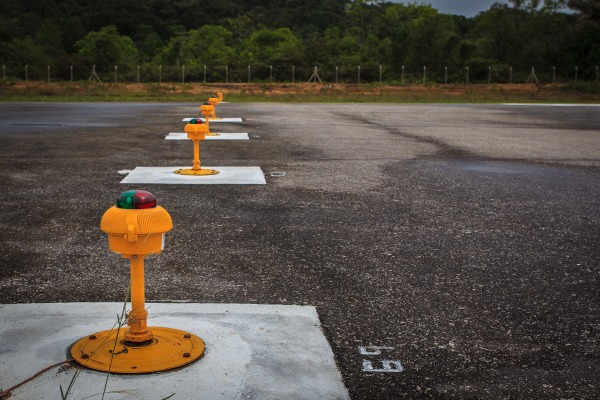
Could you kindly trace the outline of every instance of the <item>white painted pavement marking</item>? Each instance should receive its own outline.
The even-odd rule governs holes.
[[[399,361],[395,360],[380,360],[382,367],[380,368],[375,368],[370,360],[363,360],[363,365],[362,372],[372,372],[395,373],[404,372],[404,369]]]
[[[359,349],[359,353],[362,355],[379,355],[381,354],[381,350],[392,350],[396,349],[394,347],[384,346],[360,346]]]
[[[249,140],[249,136],[248,133],[219,133],[219,136],[206,136],[204,140]],[[165,138],[165,140],[188,140],[187,133],[183,132],[173,132],[168,134]]]
[[[241,123],[243,122],[242,118],[237,117],[239,118],[222,118],[214,120],[213,119],[209,120],[210,124],[217,123]],[[184,118],[183,117],[182,122],[189,122],[192,118]],[[199,119],[203,121],[204,123],[205,119],[203,118],[194,118],[195,119]]]
[[[205,184],[266,184],[265,178],[261,168],[257,166],[242,167],[224,166],[208,166],[202,165],[202,168],[218,170],[220,174],[212,175],[196,176],[175,174],[174,171],[180,169],[188,169],[192,167],[188,165],[186,166],[160,167],[137,167],[131,171],[121,182],[123,184],[192,184],[200,185]]]
[[[381,357],[373,357],[376,356],[382,356],[382,350],[391,351],[395,349],[395,347],[387,346],[359,346],[359,354],[373,358],[379,358],[376,360],[371,360],[363,359],[362,364],[362,372],[375,373],[398,373],[404,371],[404,368],[399,360],[383,359],[378,359]]]

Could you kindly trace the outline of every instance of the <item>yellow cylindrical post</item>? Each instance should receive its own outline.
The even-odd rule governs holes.
[[[150,340],[153,338],[152,332],[147,328],[147,321],[148,313],[145,307],[144,257],[135,255],[130,257],[131,291],[131,310],[128,317],[128,323],[129,329],[125,333],[125,340],[129,342],[142,342]]]
[[[201,170],[200,155],[200,141],[198,140],[193,140],[194,146],[194,156],[193,165],[192,169],[197,171]]]

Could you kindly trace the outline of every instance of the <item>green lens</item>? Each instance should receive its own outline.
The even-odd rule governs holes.
[[[116,204],[117,208],[128,209],[133,209],[134,207],[134,201],[136,190],[131,190],[122,193],[118,196]]]

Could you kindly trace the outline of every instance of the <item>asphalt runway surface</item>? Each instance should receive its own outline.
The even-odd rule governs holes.
[[[182,117],[198,116],[198,104],[46,103],[0,103],[0,303],[122,301],[128,282],[127,262],[108,250],[106,235],[99,230],[99,220],[122,190],[143,189],[154,193],[173,218],[174,228],[167,236],[166,251],[146,262],[146,296],[149,301],[168,301],[315,305],[352,399],[436,398],[600,399],[600,107],[568,107],[496,105],[224,104],[216,108],[221,117],[245,117],[244,125],[218,125],[222,132],[248,131],[250,141],[202,142],[202,163],[215,166],[261,166],[268,185],[229,186],[121,185],[118,171],[143,166],[191,165],[192,143],[164,141],[165,134],[183,129]]]

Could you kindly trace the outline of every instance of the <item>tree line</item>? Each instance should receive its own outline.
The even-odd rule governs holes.
[[[359,0],[221,0],[214,2],[194,0],[4,0],[0,4],[0,62],[9,76],[24,78],[23,66],[27,65],[31,79],[44,79],[47,66],[52,66],[53,75],[66,80],[72,72],[76,79],[88,79],[93,64],[103,80],[111,81],[118,71],[122,80],[156,80],[157,73],[165,73],[165,79],[204,80],[207,67],[212,79],[223,81],[270,80],[289,81],[297,70],[298,79],[306,79],[317,65],[326,75],[325,80],[333,81],[333,73],[341,81],[356,81],[357,65],[364,81],[376,81],[383,73],[385,81],[420,80],[426,66],[428,79],[463,82],[468,65],[472,80],[525,81],[534,65],[539,76],[548,82],[551,73],[564,78],[572,76],[576,68],[580,79],[597,79],[597,66],[600,62],[600,0],[510,0],[509,4],[497,3],[472,18],[441,13],[429,5]]]

